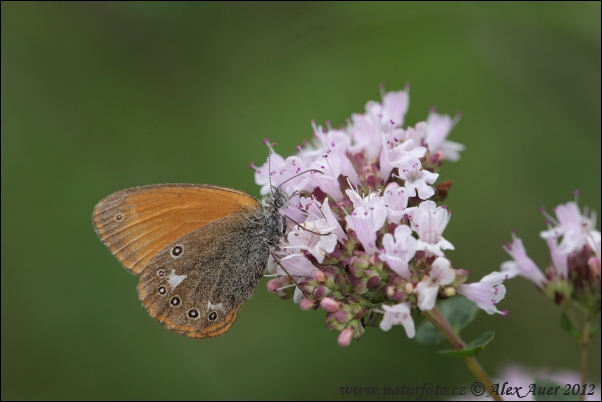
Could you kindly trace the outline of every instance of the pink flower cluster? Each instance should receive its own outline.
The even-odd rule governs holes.
[[[555,211],[556,219],[543,211],[547,219],[548,230],[540,232],[540,237],[545,240],[550,251],[551,261],[544,273],[527,254],[521,239],[514,234],[512,243],[504,244],[502,248],[514,259],[502,263],[501,270],[510,277],[522,276],[530,280],[559,304],[573,300],[579,302],[583,307],[600,309],[601,269],[601,232],[595,229],[596,221],[596,215],[593,210],[590,214],[581,212],[576,202],[570,202],[556,206]]]
[[[433,309],[437,300],[448,298],[460,293],[489,313],[501,313],[495,306],[505,295],[504,274],[497,272],[486,276],[478,283],[464,284],[468,276],[468,271],[453,268],[444,251],[455,249],[442,235],[451,217],[446,207],[436,204],[443,201],[451,184],[447,182],[434,186],[444,160],[457,161],[464,146],[446,139],[458,120],[432,111],[426,120],[411,127],[402,128],[409,103],[409,90],[402,91],[382,93],[382,102],[368,101],[365,113],[352,115],[346,126],[338,129],[313,125],[314,141],[299,147],[296,154],[285,158],[273,152],[264,165],[255,168],[255,179],[263,195],[269,195],[273,187],[280,186],[290,197],[289,204],[280,210],[288,219],[287,233],[278,251],[278,261],[270,260],[267,271],[277,277],[269,281],[268,289],[286,297],[294,290],[294,300],[304,309],[323,309],[327,311],[326,326],[332,330],[340,331],[339,344],[345,346],[362,335],[366,326],[377,326],[386,331],[393,325],[403,325],[409,338],[416,334],[411,311]]]

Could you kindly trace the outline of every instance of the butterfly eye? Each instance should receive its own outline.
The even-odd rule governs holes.
[[[164,296],[166,293],[166,287],[164,286],[160,286],[157,288],[157,292],[160,296]]]
[[[214,311],[213,311],[208,315],[208,319],[211,321],[213,321],[217,319],[217,313]]]
[[[170,300],[170,305],[173,307],[177,307],[181,305],[181,298],[178,296],[173,296]]]
[[[171,255],[173,259],[177,258],[181,256],[183,252],[183,246],[181,245],[175,245],[171,250]]]
[[[193,308],[193,309],[188,310],[187,314],[188,318],[193,319],[198,319],[200,315],[200,314],[198,310]]]

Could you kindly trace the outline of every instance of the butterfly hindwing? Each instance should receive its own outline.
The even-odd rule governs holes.
[[[178,239],[156,255],[141,275],[138,290],[140,298],[151,315],[161,324],[172,331],[195,338],[213,337],[226,332],[235,320],[242,304],[252,293],[263,273],[269,254],[269,249],[254,232],[253,224],[240,213],[234,213],[206,225]]]

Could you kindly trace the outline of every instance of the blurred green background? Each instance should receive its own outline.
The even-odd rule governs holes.
[[[308,312],[267,292],[264,278],[229,333],[219,338],[199,341],[172,334],[150,318],[136,297],[136,278],[126,272],[99,241],[90,222],[95,203],[116,190],[147,184],[176,182],[209,183],[237,188],[258,196],[249,162],[263,163],[268,153],[261,141],[268,136],[280,154],[289,156],[304,139],[312,138],[310,120],[341,126],[352,113],[362,113],[367,100],[380,100],[379,82],[396,91],[411,83],[411,103],[406,125],[425,119],[432,105],[441,113],[463,113],[450,139],[467,145],[460,162],[445,164],[440,180],[455,180],[447,202],[454,215],[444,235],[457,249],[449,253],[455,266],[472,270],[474,282],[509,258],[500,247],[514,228],[524,241],[530,256],[543,268],[550,258],[538,232],[546,228],[538,209],[573,200],[572,190],[581,189],[580,203],[600,211],[601,127],[600,3],[197,3],[2,3],[1,209],[2,399],[353,399],[339,394],[340,386],[461,385],[474,380],[461,361],[435,354],[440,347],[417,346],[399,326],[387,333],[370,327],[360,342],[343,349],[336,344],[337,334],[323,328],[324,311]],[[499,307],[511,311],[507,317],[482,315],[464,334],[468,340],[491,328],[497,337],[479,359],[492,375],[504,364],[520,363],[533,368],[578,369],[577,343],[559,328],[559,309],[521,278],[507,283],[508,294]],[[600,336],[594,340],[589,363],[591,381],[600,382]]]

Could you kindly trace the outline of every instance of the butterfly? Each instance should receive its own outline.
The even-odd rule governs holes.
[[[286,232],[286,220],[279,210],[287,204],[289,196],[279,187],[273,189],[271,194],[260,200],[239,190],[211,185],[181,184],[167,184],[137,187],[119,191],[101,200],[94,208],[92,218],[94,227],[101,240],[129,272],[139,276],[138,291],[139,297],[151,316],[167,329],[194,338],[215,337],[228,331],[236,319],[243,302],[250,297],[263,274],[270,255]]]

